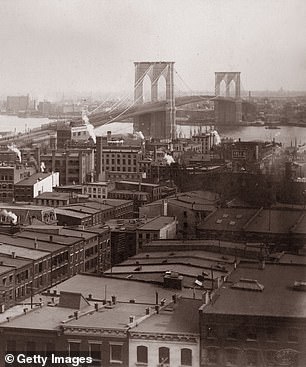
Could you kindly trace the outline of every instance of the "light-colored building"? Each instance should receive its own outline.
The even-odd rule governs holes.
[[[29,177],[15,184],[15,201],[31,201],[37,196],[45,192],[52,192],[54,187],[59,186],[59,172],[45,173],[39,172],[41,173],[36,173]]]
[[[98,182],[93,182],[82,185],[82,194],[86,195],[90,198],[95,199],[104,199],[108,198],[108,192],[112,190],[115,186],[114,183],[105,181],[102,181]]]
[[[176,367],[199,366],[199,356],[200,352],[199,347],[200,343],[199,330],[199,308],[202,304],[201,300],[182,299],[176,300],[175,300],[157,313],[150,316],[135,327],[130,330],[129,353],[129,366],[153,366]]]

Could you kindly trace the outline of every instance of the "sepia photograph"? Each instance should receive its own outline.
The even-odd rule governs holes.
[[[297,0],[0,0],[0,367],[306,367],[306,1]]]

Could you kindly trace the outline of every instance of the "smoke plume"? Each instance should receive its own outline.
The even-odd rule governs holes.
[[[19,159],[20,164],[21,162],[21,152],[13,142],[12,144],[7,146],[8,148],[9,149],[17,154],[17,155]]]
[[[82,119],[83,121],[86,126],[88,132],[94,143],[96,143],[96,136],[94,132],[94,127],[89,121],[86,111],[82,111]]]
[[[142,140],[145,140],[145,138],[142,132],[141,131],[137,131],[135,132],[137,136],[138,137]]]
[[[215,138],[215,145],[217,145],[221,144],[221,139],[219,133],[218,134],[217,130],[213,130],[212,133]]]
[[[165,154],[164,158],[169,166],[171,163],[175,163],[175,161],[172,156],[166,153]]]
[[[44,172],[46,167],[44,163],[45,162],[41,162],[40,169],[42,173]]]
[[[4,216],[12,219],[12,222],[14,225],[17,224],[17,219],[18,219],[17,215],[10,211],[9,212],[5,209],[4,209],[0,211],[0,215],[4,215]]]

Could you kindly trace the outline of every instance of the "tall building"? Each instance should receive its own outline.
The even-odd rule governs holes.
[[[29,95],[25,96],[8,96],[7,99],[7,112],[16,113],[17,113],[20,111],[26,111],[29,109],[30,105],[30,99]]]
[[[109,134],[107,138],[97,136],[96,154],[96,168],[97,178],[99,181],[112,180],[140,180],[142,176],[139,167],[139,162],[142,157],[142,148],[138,145],[128,145],[121,139],[111,139]]]

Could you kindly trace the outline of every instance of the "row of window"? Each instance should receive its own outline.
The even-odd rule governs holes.
[[[227,330],[226,338],[233,340],[244,339],[251,341],[255,341],[258,339],[257,330],[252,328],[243,331],[240,329],[233,329],[235,328]],[[280,331],[273,327],[265,329],[267,341],[278,341]],[[212,339],[218,339],[218,330],[216,325],[208,325],[206,328],[206,337]],[[288,335],[287,333],[288,342],[298,342],[299,336],[298,338],[298,333],[296,329],[287,329]]]
[[[166,366],[171,364],[170,363],[170,359],[171,355],[170,353],[170,349],[166,347],[160,347],[158,351],[158,363]],[[192,350],[188,348],[182,348],[180,354],[180,365],[183,366],[192,366]],[[148,347],[144,346],[138,346],[137,349],[137,363],[149,364],[148,363]]]
[[[278,352],[273,350],[260,351],[252,349],[244,350],[243,351],[236,348],[229,348],[222,351],[216,347],[209,347],[204,349],[202,353],[202,364],[209,366],[213,366],[221,364],[225,366],[231,367],[240,366],[250,367],[271,366],[276,366],[277,362],[276,356]],[[297,366],[297,360],[293,358],[292,363],[290,366],[293,367]]]

